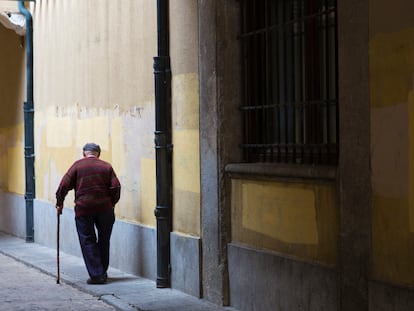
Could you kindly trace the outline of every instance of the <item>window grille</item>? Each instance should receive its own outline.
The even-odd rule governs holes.
[[[301,164],[336,164],[338,151],[338,133],[337,108],[338,102],[337,79],[337,7],[336,0],[242,0],[242,32],[241,36],[243,61],[243,103],[241,108],[244,126],[244,141],[242,145],[245,161],[250,162],[279,162]]]

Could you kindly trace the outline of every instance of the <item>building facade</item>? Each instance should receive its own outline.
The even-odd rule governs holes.
[[[285,310],[411,310],[414,305],[414,271],[411,267],[414,220],[412,204],[411,163],[413,45],[412,1],[298,0],[168,0],[104,0],[97,2],[78,0],[38,0],[24,2],[33,19],[33,98],[34,176],[28,175],[27,128],[31,126],[23,106],[28,94],[27,41],[13,30],[0,25],[0,164],[0,231],[55,248],[56,215],[54,194],[60,180],[72,162],[80,157],[82,144],[93,141],[101,145],[103,159],[112,163],[122,183],[121,199],[116,208],[116,221],[111,242],[111,266],[153,280],[159,280],[158,223],[153,211],[163,207],[159,200],[159,189],[165,187],[165,180],[160,178],[159,147],[168,147],[171,157],[171,232],[168,236],[168,286],[221,305],[229,305],[244,311]],[[171,141],[162,145],[164,131],[158,131],[158,94],[154,84],[162,39],[159,31],[163,20],[167,35],[167,54],[171,72],[171,88],[166,90],[171,115],[166,130]],[[66,200],[61,222],[61,250],[80,256],[73,218],[73,193]],[[19,10],[18,1],[0,1],[0,11],[4,20]],[[28,205],[27,186],[34,180],[33,210]],[[159,14],[165,4],[167,15]]]

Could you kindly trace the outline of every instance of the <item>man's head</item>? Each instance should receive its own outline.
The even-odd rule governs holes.
[[[101,151],[100,146],[94,143],[86,143],[83,148],[83,152],[84,156],[91,155],[95,155],[93,156],[99,157]]]

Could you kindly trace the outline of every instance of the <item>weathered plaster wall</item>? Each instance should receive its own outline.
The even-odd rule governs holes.
[[[22,42],[20,38],[14,31],[7,29],[0,24],[0,42],[2,42],[0,52],[0,152],[0,190],[20,194],[25,192],[24,167],[24,151],[23,146],[24,142],[23,127],[23,104],[25,93],[25,49],[21,46]]]
[[[88,141],[96,141],[102,148],[101,158],[112,163],[123,184],[121,199],[117,207],[118,218],[155,227],[154,210],[156,203],[154,136],[155,124],[153,58],[156,54],[156,4],[151,0],[132,1],[103,1],[98,4],[88,1],[55,2],[46,0],[32,5],[35,35],[36,176],[37,198],[51,202],[60,179],[72,162],[81,156],[81,146]],[[174,163],[174,230],[199,236],[200,209],[198,116],[197,5],[194,1],[172,1],[170,5],[171,51],[173,82],[172,86]],[[65,202],[68,207],[72,206],[73,197],[69,196]]]
[[[34,67],[35,79],[35,95],[36,186],[38,199],[54,202],[54,193],[61,178],[72,162],[81,156],[81,147],[85,142],[93,141],[101,145],[102,151],[101,158],[112,163],[123,185],[121,199],[116,208],[117,218],[152,226],[155,222],[153,212],[155,205],[155,166],[153,137],[154,125],[153,57],[156,53],[156,6],[150,0],[134,1],[102,1],[98,3],[89,1],[67,1],[59,2],[46,0],[30,5],[33,12],[35,55]],[[67,207],[73,206],[73,193],[65,201]]]
[[[414,169],[413,159],[414,153],[414,49],[414,22],[410,13],[414,10],[414,5],[412,1],[400,0],[396,2],[392,2],[381,0],[370,6],[370,60],[371,124],[371,148],[373,207],[372,232],[372,268],[374,279],[413,286],[414,282],[414,270],[412,264],[414,257],[414,250],[412,246],[414,242]]]

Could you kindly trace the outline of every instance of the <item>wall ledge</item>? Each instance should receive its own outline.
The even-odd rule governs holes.
[[[278,179],[282,178],[291,179],[297,179],[329,181],[335,181],[337,177],[337,167],[335,166],[300,165],[272,163],[231,163],[226,165],[225,169],[226,173],[230,175],[231,178],[244,178],[248,177],[259,178],[273,178]]]

